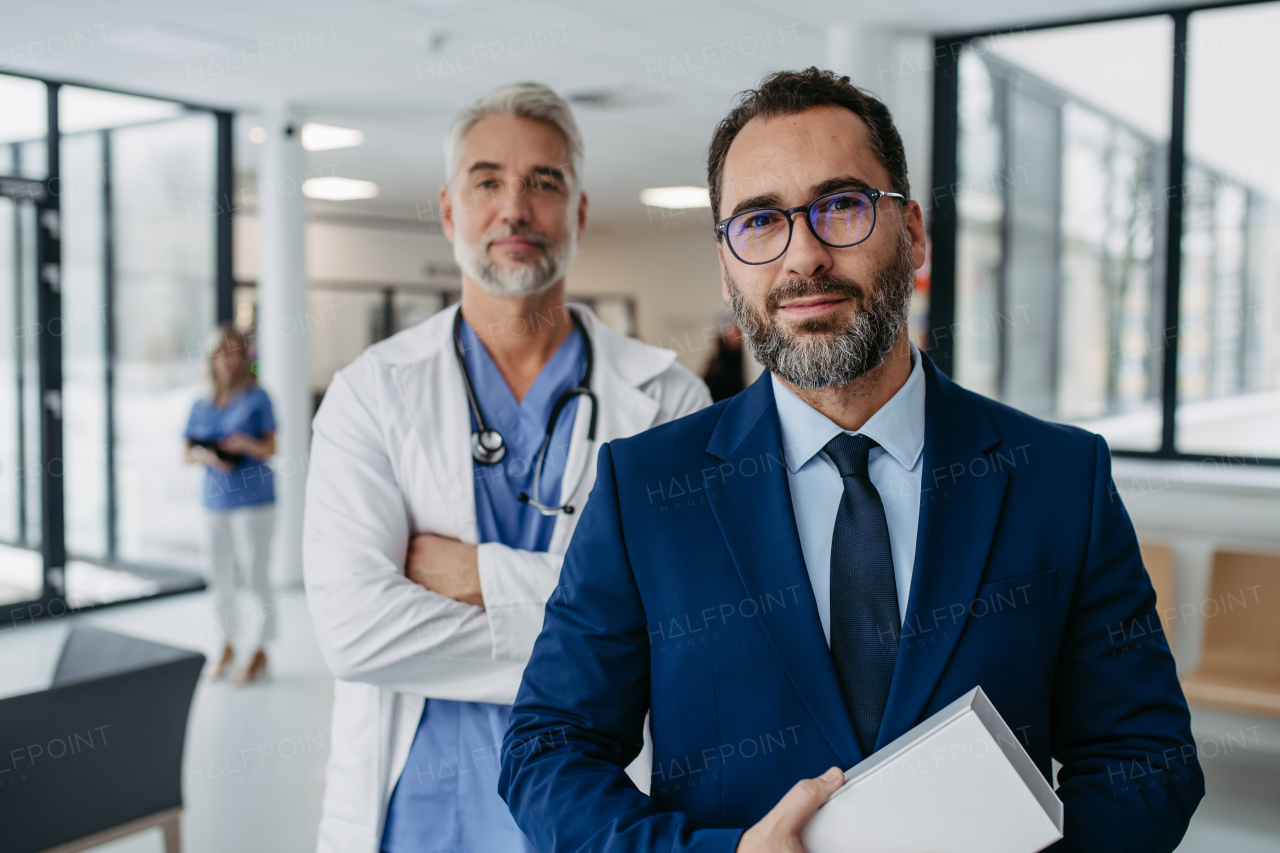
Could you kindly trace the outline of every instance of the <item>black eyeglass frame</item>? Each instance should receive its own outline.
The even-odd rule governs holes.
[[[878,201],[882,198],[895,198],[905,203],[908,199],[902,194],[867,188],[849,188],[839,190],[819,196],[808,204],[787,209],[770,207],[749,209],[735,214],[715,224],[715,228],[719,236],[724,238],[734,257],[744,264],[753,265],[761,265],[775,262],[786,254],[794,233],[794,215],[803,212],[807,226],[815,238],[824,245],[833,248],[849,248],[867,240],[873,232],[878,219]],[[869,197],[873,215],[871,225],[866,235],[853,243],[843,244],[834,244],[823,239],[817,232],[811,216],[811,210],[824,199],[851,193],[859,193]],[[763,212],[778,212],[783,214],[788,224],[788,238],[779,254],[767,261],[749,261],[742,258],[737,252],[728,236],[727,230],[730,223],[740,217]]]

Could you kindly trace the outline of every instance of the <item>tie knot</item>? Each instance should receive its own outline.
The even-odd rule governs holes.
[[[842,432],[825,445],[825,450],[836,466],[842,478],[853,476],[868,477],[868,463],[870,450],[879,445],[876,441],[862,434],[852,435]]]

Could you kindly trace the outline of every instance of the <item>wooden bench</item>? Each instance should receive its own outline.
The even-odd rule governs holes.
[[[1217,552],[1214,557],[1209,597],[1200,606],[1205,624],[1203,657],[1196,671],[1181,680],[1188,700],[1247,712],[1280,715],[1280,556],[1226,552]]]
[[[1167,640],[1171,642],[1173,638],[1172,624],[1166,613],[1166,609],[1172,614],[1177,612],[1172,551],[1168,546],[1149,543],[1140,543],[1142,559],[1157,596],[1157,612]]]

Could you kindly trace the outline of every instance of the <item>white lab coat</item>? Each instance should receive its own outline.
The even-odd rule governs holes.
[[[528,552],[491,542],[477,546],[484,607],[465,604],[429,591],[404,576],[409,538],[424,531],[474,544],[478,540],[468,406],[452,342],[453,307],[374,346],[336,374],[316,417],[307,485],[303,553],[305,582],[315,630],[324,658],[336,678],[329,757],[318,853],[377,853],[390,796],[405,765],[426,698],[511,704],[543,621],[544,606],[557,584],[562,558],[595,477],[595,451],[587,458],[586,437],[589,406],[578,403],[562,490],[571,488],[584,461],[589,465],[581,487],[571,498],[578,512],[558,515],[548,553]],[[711,402],[705,385],[674,360],[675,354],[613,332],[583,306],[576,306],[593,342],[594,372],[591,384],[599,400],[597,446],[699,410]],[[649,769],[633,768],[643,790],[647,790]]]

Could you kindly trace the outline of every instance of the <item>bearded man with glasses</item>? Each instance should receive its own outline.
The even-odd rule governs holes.
[[[976,686],[983,688],[1047,780],[1058,761],[1057,792],[1065,806],[1064,850],[1171,851],[1178,845],[1204,789],[1173,660],[1162,638],[1131,644],[1126,626],[1160,624],[1133,528],[1111,482],[1109,448],[1096,434],[1043,422],[960,388],[907,338],[908,301],[926,250],[921,208],[911,198],[902,143],[885,106],[841,76],[814,68],[773,74],[745,95],[715,131],[707,163],[725,299],[765,374],[745,392],[701,412],[602,448],[591,500],[575,533],[511,715],[499,788],[526,836],[541,851],[801,851],[800,831],[852,767]],[[650,712],[655,768],[648,797],[622,771],[641,748],[645,716]]]

